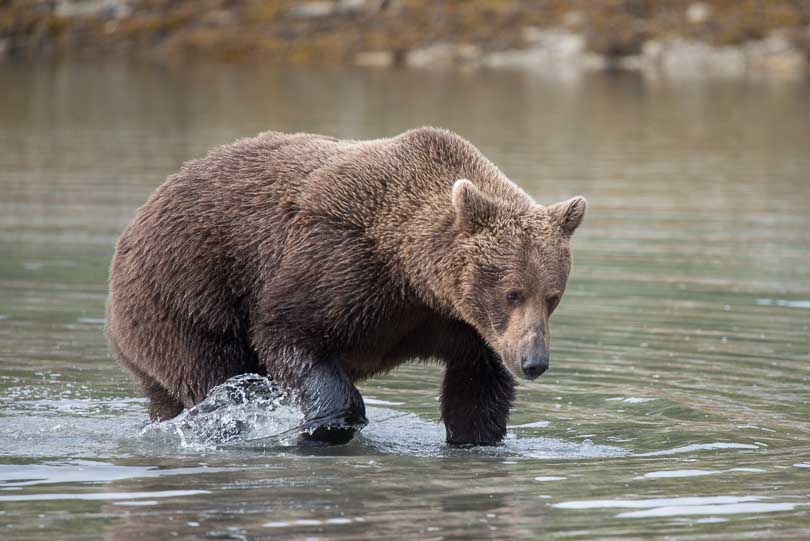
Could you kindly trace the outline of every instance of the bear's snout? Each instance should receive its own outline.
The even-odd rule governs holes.
[[[542,352],[533,352],[528,355],[521,358],[521,367],[524,377],[530,380],[534,380],[545,372],[549,367],[549,355],[547,350]]]
[[[510,340],[508,334],[505,338],[501,355],[505,365],[515,378],[530,380],[536,379],[546,372],[550,365],[550,353],[544,325],[539,325],[526,332],[521,339]]]

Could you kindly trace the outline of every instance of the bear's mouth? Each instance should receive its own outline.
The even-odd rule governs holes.
[[[548,370],[550,365],[550,350],[547,338],[547,324],[542,324],[516,336],[516,332],[509,336],[504,336],[500,345],[500,354],[504,365],[516,379],[528,381],[536,380]]]
[[[531,381],[537,379],[547,371],[549,367],[549,359],[547,354],[543,356],[526,359],[521,362],[521,369],[524,375],[524,378]]]
[[[538,357],[522,358],[518,361],[505,362],[504,365],[514,378],[519,380],[532,381],[536,380],[546,372],[549,368],[549,364],[548,355]]]
[[[531,381],[525,375],[521,369],[518,362],[508,361],[504,360],[503,364],[506,369],[513,378],[514,380],[521,381]]]

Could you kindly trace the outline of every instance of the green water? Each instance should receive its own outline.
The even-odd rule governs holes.
[[[676,84],[602,75],[558,81],[518,72],[286,71],[248,67],[0,66],[0,114],[0,539],[133,539],[156,538],[295,539],[532,539],[797,539],[810,537],[810,86],[735,82]],[[520,386],[507,442],[496,449],[452,450],[442,445],[443,429],[437,424],[440,366],[409,365],[362,386],[373,421],[351,445],[324,450],[220,448],[149,436],[145,404],[127,375],[108,356],[102,334],[107,269],[115,238],[150,192],[185,160],[204,154],[210,147],[265,130],[312,131],[354,138],[376,138],[424,124],[446,126],[465,136],[542,203],[582,193],[591,201],[589,215],[574,239],[575,263],[565,298],[552,320],[552,368],[540,381]]]

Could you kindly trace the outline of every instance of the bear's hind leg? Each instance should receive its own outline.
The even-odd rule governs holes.
[[[159,382],[149,378],[149,380],[142,380],[141,385],[143,392],[149,400],[149,417],[151,421],[156,422],[165,421],[173,418],[180,414],[184,408],[182,404],[176,399],[171,396],[168,390],[163,387]]]
[[[446,442],[455,445],[493,445],[501,442],[506,433],[506,425],[510,407],[514,398],[514,379],[496,356],[490,350],[484,350],[479,357],[448,360],[442,391],[442,418],[446,427]]]
[[[138,378],[142,392],[149,401],[148,411],[150,420],[156,422],[168,420],[175,417],[181,413],[184,408],[183,404],[171,395],[168,390],[155,379],[146,373],[136,365],[130,362],[119,350],[117,354],[120,361],[129,371]]]

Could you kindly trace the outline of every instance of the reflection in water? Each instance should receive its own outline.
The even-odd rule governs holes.
[[[41,538],[46,531],[56,538],[259,537],[432,538],[645,537],[809,537],[807,480],[810,472],[810,265],[810,153],[810,96],[807,85],[708,82],[687,86],[623,77],[595,76],[559,81],[519,72],[277,70],[253,67],[191,65],[173,67],[60,65],[48,67],[5,64],[0,70],[0,378],[0,520],[15,539]],[[565,299],[553,319],[552,368],[540,381],[521,385],[507,441],[495,448],[453,449],[444,446],[436,398],[442,374],[439,366],[409,365],[363,386],[371,423],[350,445],[323,450],[248,441],[295,426],[296,412],[267,395],[156,426],[147,424],[144,402],[126,374],[109,359],[102,335],[107,271],[114,241],[135,210],[168,173],[216,145],[265,130],[318,132],[353,138],[381,137],[423,124],[446,126],[464,135],[542,203],[583,193],[592,207],[574,243],[575,264]]]

